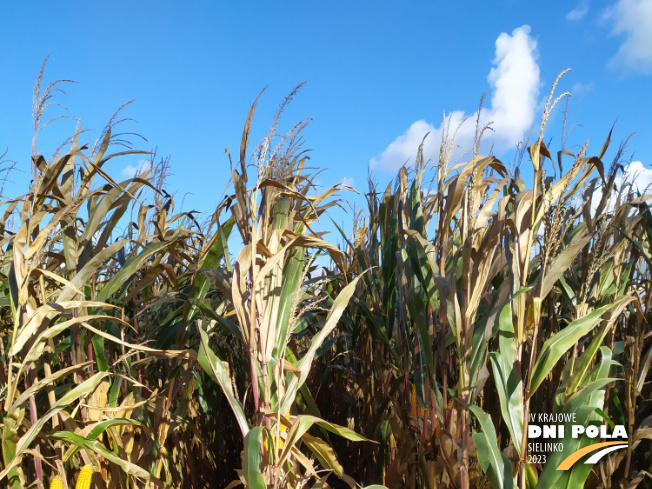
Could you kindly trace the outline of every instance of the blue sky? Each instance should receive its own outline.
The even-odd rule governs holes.
[[[514,144],[538,122],[548,89],[559,72],[572,67],[560,84],[559,91],[572,91],[568,124],[582,124],[574,128],[567,145],[578,147],[590,138],[589,152],[598,152],[612,124],[616,121],[615,144],[637,130],[628,147],[644,180],[652,178],[652,0],[518,2],[497,0],[490,2],[387,1],[277,2],[168,1],[56,2],[3,2],[0,36],[0,146],[22,171],[13,173],[5,193],[15,197],[27,189],[32,135],[31,104],[33,84],[43,59],[50,54],[45,81],[63,78],[76,80],[57,101],[69,107],[68,114],[81,118],[91,143],[118,106],[134,98],[124,115],[139,121],[123,126],[148,138],[136,147],[171,156],[170,190],[176,190],[186,210],[213,211],[229,178],[225,148],[237,149],[248,108],[260,90],[267,85],[255,121],[254,141],[264,135],[280,102],[299,82],[307,82],[284,116],[281,130],[306,117],[313,118],[304,134],[312,165],[324,169],[318,180],[324,186],[343,180],[364,191],[370,164],[380,184],[389,183],[398,167],[414,154],[423,135],[430,130],[426,154],[436,154],[443,112],[456,121],[475,113],[482,93],[487,91],[485,119],[495,122],[490,141],[497,156],[511,162]],[[75,127],[71,120],[59,120],[40,135],[39,149],[48,156]],[[109,172],[120,178],[139,165],[137,157],[110,162]],[[552,118],[547,137],[558,150],[563,110],[561,106]],[[470,123],[461,131],[459,142],[468,150],[474,125]]]

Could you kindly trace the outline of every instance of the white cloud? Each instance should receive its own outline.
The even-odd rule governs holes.
[[[500,34],[496,42],[496,55],[494,62],[497,66],[491,70],[488,79],[493,87],[492,105],[489,113],[485,115],[486,120],[493,120],[496,137],[503,140],[509,146],[515,146],[522,138],[524,133],[533,123],[540,82],[540,72],[536,59],[536,41],[529,36],[530,26],[523,26],[514,30],[511,36],[505,33]]]
[[[388,146],[378,159],[373,157],[370,164],[372,168],[377,168],[387,170],[393,170],[400,167],[415,155],[418,147],[422,142],[424,137],[428,134],[424,144],[424,153],[431,157],[435,154],[436,149],[438,148],[441,135],[441,130],[428,123],[424,120],[418,120],[411,125],[408,129]]]
[[[646,74],[652,73],[652,0],[617,0],[619,1],[605,12],[604,17],[613,23],[612,28],[612,35],[624,35],[625,39],[620,46],[618,52],[609,62],[610,67],[617,69],[622,67]]]
[[[572,87],[570,92],[574,95],[590,92],[593,88],[595,84],[593,80],[592,81],[584,83],[580,82],[575,83]]]
[[[640,192],[643,195],[649,194],[652,189],[652,169],[645,168],[641,161],[633,161],[624,167],[624,176],[620,175],[615,178],[615,185],[617,190],[621,190],[621,187],[625,181],[626,187],[631,185],[631,189],[636,192]],[[602,188],[596,188],[591,197],[591,211],[594,216],[598,205],[602,197]],[[616,201],[616,196],[612,195],[608,200],[605,211],[609,212],[613,211]],[[623,190],[628,193],[628,187]]]
[[[340,183],[342,185],[346,186],[353,187],[354,183],[354,178],[349,177],[345,177]]]
[[[642,194],[649,193],[652,188],[652,169],[646,168],[643,165],[642,161],[635,161],[626,166],[626,171],[628,176],[628,180],[632,181],[633,188]]]
[[[566,19],[570,21],[579,21],[583,19],[587,14],[589,10],[588,5],[582,5],[572,10],[566,15]]]
[[[492,123],[493,132],[485,132],[485,142],[493,144],[495,151],[503,151],[516,145],[533,124],[540,83],[540,71],[536,61],[537,53],[537,43],[530,35],[530,27],[525,25],[513,30],[512,34],[502,33],[497,37],[494,65],[487,78],[491,87],[491,106],[482,112],[481,124]],[[424,157],[431,160],[437,158],[442,134],[442,126],[437,127],[423,120],[417,120],[405,132],[389,145],[378,158],[372,158],[370,165],[375,169],[394,171],[410,160],[414,161],[418,147],[426,133],[430,133],[424,144]],[[467,151],[471,151],[474,137],[476,113],[460,129],[455,140],[456,144]],[[463,111],[453,111],[448,117],[451,134],[466,117]]]
[[[122,169],[122,176],[128,178],[132,178],[143,173],[145,171],[149,170],[152,166],[150,160],[143,159],[138,162],[137,166],[128,165]]]

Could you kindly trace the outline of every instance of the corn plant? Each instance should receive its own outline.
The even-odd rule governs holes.
[[[226,198],[231,202],[231,211],[242,242],[231,276],[232,303],[238,323],[237,333],[249,355],[253,420],[249,422],[240,399],[235,394],[228,365],[211,350],[209,331],[201,329],[200,364],[222,388],[234,412],[244,438],[244,454],[241,478],[246,487],[304,487],[312,478],[324,482],[329,472],[345,478],[343,470],[332,450],[323,439],[308,432],[315,425],[351,440],[366,440],[345,427],[335,425],[314,416],[292,412],[319,349],[334,330],[360,279],[355,277],[336,297],[318,296],[323,288],[322,280],[310,273],[315,256],[309,249],[325,250],[335,262],[342,263],[342,252],[312,230],[321,215],[337,202],[329,200],[339,189],[334,186],[317,195],[309,195],[315,175],[305,175],[307,156],[301,150],[300,133],[306,122],[298,124],[277,143],[275,131],[280,115],[294,93],[282,104],[269,134],[256,149],[253,169],[256,174],[255,184],[249,189],[248,142],[251,124],[258,100],[252,106],[244,128],[238,167],[232,169],[234,194]],[[328,311],[316,333],[299,349],[292,349],[293,332],[309,312]],[[305,444],[328,473],[319,474],[317,466],[300,451],[299,443]]]

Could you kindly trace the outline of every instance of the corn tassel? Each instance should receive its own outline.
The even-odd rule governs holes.
[[[93,470],[91,466],[85,465],[81,470],[78,477],[75,489],[89,489],[91,485],[91,481]]]
[[[58,477],[53,478],[50,484],[50,489],[63,489],[64,486],[63,485],[61,478],[57,476]]]

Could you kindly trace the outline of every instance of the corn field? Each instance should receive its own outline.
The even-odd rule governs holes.
[[[514,164],[480,152],[483,127],[477,127],[475,145],[457,159],[454,126],[444,132],[437,161],[425,161],[422,148],[385,188],[370,175],[365,208],[354,213],[346,230],[329,219],[329,209],[343,205],[352,190],[342,185],[319,189],[302,141],[303,120],[283,134],[278,130],[283,110],[295,91],[282,104],[267,136],[256,145],[249,140],[260,94],[245,119],[239,150],[228,157],[230,180],[223,199],[209,218],[179,210],[165,182],[168,162],[132,147],[116,113],[94,144],[80,127],[49,160],[38,152],[36,134],[32,154],[33,181],[27,195],[3,199],[1,220],[1,328],[2,484],[9,488],[70,488],[78,478],[94,488],[396,488],[652,488],[652,336],[651,317],[652,218],[646,193],[626,171],[626,144],[615,148],[609,133],[599,151],[548,146],[545,131],[550,114],[565,97],[552,88],[536,136],[519,148]],[[594,465],[578,464],[565,471],[555,470],[563,459],[594,441],[586,437],[564,440],[563,451],[549,453],[545,464],[528,457],[530,413],[572,414],[580,426],[625,425],[628,448],[610,453]],[[154,166],[132,178],[117,182],[105,169],[106,162],[141,154],[151,157]],[[35,91],[35,134],[59,84],[42,88],[40,76]]]

